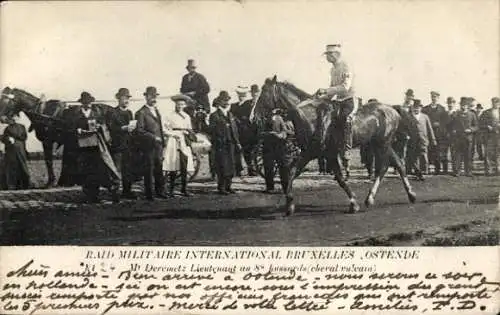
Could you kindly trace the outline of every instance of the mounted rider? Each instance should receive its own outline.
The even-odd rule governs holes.
[[[352,148],[352,116],[355,111],[356,106],[355,97],[355,91],[353,83],[353,74],[350,68],[346,62],[341,56],[341,44],[332,44],[326,46],[326,50],[324,53],[328,62],[332,63],[330,87],[325,89],[319,89],[316,94],[317,99],[332,103],[334,109],[333,114],[335,118],[337,130],[344,130],[341,134],[342,140],[339,152],[348,178],[349,174],[349,168],[350,152]]]

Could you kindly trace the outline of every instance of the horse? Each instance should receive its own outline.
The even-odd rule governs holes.
[[[320,148],[318,144],[326,139],[319,139],[316,130],[317,123],[314,110],[307,111],[305,105],[314,101],[313,96],[301,90],[288,82],[279,82],[276,75],[272,78],[267,78],[261,89],[261,93],[254,109],[254,118],[261,127],[269,112],[276,108],[285,109],[294,125],[298,144],[301,149],[301,153],[296,163],[290,166],[284,179],[287,183],[283,192],[286,197],[286,215],[292,215],[295,210],[294,198],[292,189],[294,179],[298,177],[308,163],[319,156]],[[353,136],[353,147],[369,143],[373,151],[375,159],[375,179],[365,200],[365,204],[367,208],[374,205],[376,193],[391,161],[395,165],[399,173],[409,200],[413,204],[416,200],[416,196],[407,177],[401,161],[391,146],[394,136],[397,132],[408,128],[408,117],[403,117],[400,112],[391,106],[376,102],[360,108],[354,118],[352,126]],[[328,126],[323,126],[327,131],[324,136],[329,138],[328,143],[328,158],[331,159],[334,176],[339,185],[345,192],[349,199],[349,212],[354,213],[360,210],[356,197],[347,183],[342,173],[338,158],[341,149],[339,133],[335,126],[333,119]]]
[[[0,102],[0,116],[9,116],[17,114],[22,111],[30,119],[31,125],[28,131],[35,131],[36,138],[42,143],[48,180],[45,187],[51,187],[56,186],[56,180],[53,167],[53,150],[55,143],[59,146],[65,144],[65,134],[71,126],[68,119],[74,112],[66,103],[59,100],[43,100],[21,89],[5,87],[2,91]],[[104,115],[112,109],[110,105],[95,103],[94,105]],[[63,169],[70,169],[64,167],[65,160],[64,156],[71,157],[71,148],[65,145],[63,160]],[[60,183],[58,184],[68,185],[72,183]],[[61,179],[68,177],[61,174]]]

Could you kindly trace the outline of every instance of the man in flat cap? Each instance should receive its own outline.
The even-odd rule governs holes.
[[[132,192],[131,187],[133,179],[132,176],[132,146],[131,134],[134,129],[133,114],[128,107],[131,96],[129,90],[126,88],[120,88],[115,96],[118,101],[118,105],[111,111],[107,113],[106,122],[110,131],[111,141],[110,151],[115,164],[122,177],[122,198],[131,199],[136,199],[136,195]]]
[[[479,122],[480,130],[483,136],[485,153],[484,160],[485,175],[487,176],[492,175],[499,176],[500,172],[499,167],[500,163],[499,158],[500,160],[500,97],[493,97],[491,100],[492,107],[486,110],[481,114]]]
[[[429,162],[435,166],[435,174],[439,175],[443,170],[446,174],[448,170],[447,146],[448,136],[447,128],[450,118],[444,106],[438,103],[440,94],[435,91],[430,91],[431,99],[431,103],[423,108],[422,112],[428,116],[432,124],[433,130],[438,144],[429,146]]]
[[[146,104],[134,114],[137,121],[136,131],[144,158],[145,163],[144,168],[144,180],[145,196],[147,200],[154,200],[152,189],[152,183],[154,177],[154,182],[156,197],[161,198],[168,198],[164,193],[164,178],[162,168],[163,151],[165,146],[164,134],[161,116],[156,106],[156,99],[159,94],[154,86],[148,86],[144,94],[146,100]]]
[[[210,87],[208,82],[204,76],[196,71],[197,67],[195,60],[189,58],[186,68],[188,73],[183,76],[181,84],[180,92],[191,97],[192,99],[196,101],[198,105],[202,106],[206,113],[210,113],[210,104],[209,100],[208,95],[210,91]]]
[[[411,172],[414,169],[419,180],[424,180],[423,175],[428,173],[428,158],[427,154],[429,145],[436,145],[436,140],[430,120],[426,114],[422,112],[422,105],[420,100],[416,99],[414,102],[412,109],[412,116],[413,116],[416,128],[416,134],[411,136],[408,144],[407,167]],[[415,168],[417,160],[419,161],[419,167]]]
[[[344,167],[346,171],[346,177],[349,177],[349,167],[350,153],[352,146],[352,115],[355,111],[357,105],[355,101],[354,76],[346,61],[341,57],[341,45],[337,44],[327,45],[325,53],[327,61],[332,63],[330,87],[325,89],[319,89],[316,95],[319,99],[331,102],[333,103],[334,111],[337,115],[336,120],[337,132],[339,132],[343,139],[343,145],[340,149],[340,156]]]
[[[452,117],[450,125],[450,130],[455,148],[455,155],[452,161],[454,165],[455,172],[453,175],[459,177],[462,162],[464,162],[464,170],[466,176],[472,177],[472,155],[473,135],[478,129],[478,122],[476,116],[469,108],[472,101],[471,98],[465,97],[461,97],[460,102],[460,110],[456,111]]]
[[[236,151],[236,176],[240,177],[243,169],[242,162],[242,158],[244,159],[247,166],[248,176],[256,176],[255,166],[253,153],[257,138],[254,126],[250,121],[250,117],[253,105],[252,99],[248,99],[248,88],[243,86],[237,86],[236,93],[238,97],[238,102],[231,104],[230,110],[234,117],[237,125],[242,149],[241,151]]]

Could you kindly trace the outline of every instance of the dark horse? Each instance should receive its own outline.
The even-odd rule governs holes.
[[[52,100],[44,101],[25,91],[20,89],[7,87],[2,90],[2,94],[0,100],[0,116],[10,116],[21,111],[30,119],[31,123],[29,131],[34,131],[38,140],[42,142],[46,167],[48,176],[47,187],[55,186],[56,182],[53,166],[53,152],[54,144],[63,145],[65,142],[65,134],[71,126],[68,125],[68,118],[74,112],[65,103],[58,100]],[[93,104],[105,115],[112,107],[105,104]],[[70,151],[76,148],[71,148],[68,146],[64,148],[64,156],[69,157],[73,156]],[[68,177],[61,174],[61,179]],[[59,183],[65,185],[72,183]],[[64,165],[65,159],[63,156],[63,163]],[[63,166],[63,173],[66,168]],[[66,161],[69,163],[75,161]]]
[[[258,125],[262,126],[262,122],[273,108],[279,108],[286,109],[295,127],[297,141],[302,151],[297,163],[291,166],[283,180],[288,182],[285,190],[287,215],[291,215],[295,208],[292,189],[293,181],[310,161],[318,157],[320,149],[318,136],[316,132],[316,119],[314,110],[307,111],[299,106],[309,101],[314,102],[313,97],[307,93],[286,82],[278,82],[276,76],[271,79],[266,79],[260,96],[255,107],[255,118]],[[391,146],[395,134],[405,126],[406,122],[396,109],[390,106],[377,103],[370,105],[364,106],[358,110],[353,122],[353,144],[357,146],[370,143],[375,155],[375,180],[365,200],[365,205],[368,207],[374,204],[376,193],[390,163],[395,165],[399,173],[410,202],[415,203],[416,196],[411,187],[400,159]],[[334,120],[327,126],[322,126],[327,130],[326,134],[328,146],[328,157],[332,162],[333,172],[338,183],[346,193],[350,202],[350,212],[356,212],[360,209],[356,197],[343,177],[338,158],[339,150],[340,133],[336,130]]]

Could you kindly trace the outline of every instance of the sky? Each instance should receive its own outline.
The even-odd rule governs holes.
[[[401,104],[405,89],[412,88],[424,104],[429,103],[429,90],[439,90],[443,103],[447,96],[474,96],[488,108],[490,97],[499,95],[499,32],[499,0],[457,1],[438,0],[388,1],[339,1],[193,1],[135,2],[131,1],[24,2],[2,3],[0,14],[0,86],[18,87],[37,95],[43,93],[50,99],[77,100],[83,90],[91,92],[97,99],[112,100],[119,87],[128,87],[135,98],[141,98],[146,85],[156,86],[162,96],[177,94],[187,61],[190,57],[197,61],[199,72],[206,76],[212,88],[211,101],[222,88],[233,95],[237,85],[263,84],[265,79],[277,74],[279,80],[287,80],[310,93],[328,85],[330,66],[322,55],[326,44],[341,43],[345,58],[353,69],[357,95],[365,100],[374,97],[388,104]],[[30,135],[28,150],[37,150],[42,146]],[[160,100],[160,108],[171,109],[174,105],[168,100]],[[136,111],[143,103],[132,103],[130,108]]]

